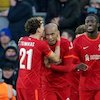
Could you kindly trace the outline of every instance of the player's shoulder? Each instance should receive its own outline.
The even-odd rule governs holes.
[[[77,35],[75,39],[73,40],[76,41],[80,41],[82,40],[86,37],[86,33],[81,34]]]
[[[25,37],[22,37],[18,40],[21,41],[28,40],[29,37],[27,36],[23,36]]]
[[[66,49],[67,48],[68,50],[68,46],[69,47],[71,42],[64,38],[61,38],[61,48]]]
[[[37,43],[38,47],[41,49],[42,49],[48,46],[49,45],[45,42],[47,41],[41,40],[40,39]]]
[[[61,38],[61,44],[67,44],[65,43],[69,44],[71,42],[67,40],[69,39]]]
[[[47,42],[44,40],[40,40],[39,43],[41,45],[47,45]]]
[[[98,32],[100,36],[100,31],[98,31]]]
[[[25,36],[26,37],[21,37],[18,42],[18,44],[19,46],[21,42],[26,40],[27,37]]]

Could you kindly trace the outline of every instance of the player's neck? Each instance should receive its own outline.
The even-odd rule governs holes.
[[[40,40],[42,38],[38,35],[36,34],[32,34],[28,37],[36,38],[34,39]]]
[[[87,33],[87,36],[91,39],[96,39],[98,36],[99,35],[97,31],[92,33]]]

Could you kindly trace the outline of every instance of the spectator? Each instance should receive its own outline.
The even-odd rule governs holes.
[[[11,36],[10,30],[7,28],[5,28],[1,30],[0,33],[0,59],[2,57],[5,49],[10,41],[12,37]]]
[[[17,42],[21,36],[27,35],[24,30],[24,25],[27,19],[31,17],[32,15],[32,10],[31,6],[27,3],[22,1],[23,0],[10,0],[11,7],[10,7],[8,15],[8,19],[10,23],[9,22],[9,27],[10,29],[14,40]]]
[[[84,21],[86,16],[84,15],[85,13],[85,8],[86,10],[89,6],[89,1],[91,0],[80,0],[81,8],[81,13],[79,23],[79,25],[84,24]]]
[[[15,68],[13,67],[15,67],[13,63],[9,62],[6,62],[6,61],[2,64],[1,68],[2,66],[3,76],[4,82],[13,86],[14,89],[16,86],[16,81]]]
[[[7,18],[8,17],[3,16],[2,13],[4,11],[8,9],[9,7],[9,0],[0,0],[0,30],[4,28],[8,27],[9,22]]]
[[[48,5],[48,7],[46,19],[46,23],[53,22],[59,26],[60,30],[68,29],[72,30],[73,29],[74,30],[77,24],[76,25],[77,21],[78,17],[79,19],[80,13],[80,9],[79,2],[76,0],[51,0]]]
[[[47,12],[48,1],[50,0],[23,0],[31,4],[34,9],[33,10],[35,9],[36,12]],[[34,14],[34,13],[33,12],[33,14]]]
[[[36,0],[22,0],[28,2],[31,6],[35,6],[36,4]]]
[[[47,9],[49,0],[36,0],[37,7],[36,11],[39,12],[47,12]]]
[[[88,14],[95,14],[99,17],[100,17],[100,0],[90,0],[89,5],[90,6],[88,6],[83,9],[81,19],[82,23],[81,23],[82,25],[85,19]],[[100,19],[100,18],[99,18],[99,19]]]
[[[16,97],[16,92],[12,87],[11,85],[6,84],[2,78],[2,70],[0,68],[0,100],[16,100],[15,95]]]
[[[89,1],[91,0],[79,0],[81,4],[81,9],[87,8],[89,5]]]
[[[29,19],[32,15],[32,9],[31,5],[28,4],[28,3],[21,0],[10,0],[10,6],[9,10],[7,10],[1,13],[2,15],[7,16],[7,17],[9,21],[9,28],[12,34],[13,39],[14,39],[17,43],[19,39],[22,35],[23,36],[27,35],[25,31],[24,30],[24,25],[27,19]]]
[[[4,28],[7,28],[9,24],[9,22],[7,18],[3,16],[0,16],[0,30]]]
[[[5,50],[4,55],[6,58],[12,61],[17,60],[18,56],[18,48],[16,43],[14,42],[16,41],[11,40],[13,41],[10,41]]]
[[[100,9],[100,0],[90,0],[90,4],[92,8],[93,7],[99,9]]]
[[[4,54],[0,60],[0,62],[1,68],[3,64],[8,62],[9,63],[15,64],[14,65],[14,79],[13,83],[14,87],[15,88],[17,76],[18,76],[19,60],[18,62],[18,50],[17,46],[14,41],[11,41],[6,48],[4,52]]]

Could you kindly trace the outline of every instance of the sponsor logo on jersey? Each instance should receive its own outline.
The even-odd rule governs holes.
[[[85,57],[85,61],[98,60],[100,60],[100,55],[96,54],[94,55],[90,55],[86,54]]]

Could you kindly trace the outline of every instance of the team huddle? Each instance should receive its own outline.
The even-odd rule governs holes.
[[[60,37],[60,32],[57,25],[53,23],[46,24],[45,26],[42,18],[38,17],[28,19],[26,23],[25,24],[25,29],[29,35],[21,38],[18,43],[19,49],[20,67],[17,82],[17,96],[18,100],[100,100],[100,47],[100,33],[98,32],[99,22],[99,18],[95,15],[91,14],[87,16],[85,20],[85,24],[86,32],[85,32],[73,40],[73,43],[68,41],[67,39],[63,38]]]

